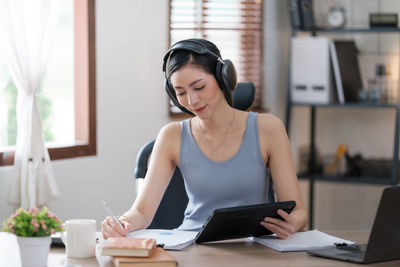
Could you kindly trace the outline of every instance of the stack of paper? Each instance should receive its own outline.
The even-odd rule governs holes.
[[[144,230],[135,231],[129,234],[128,237],[143,238],[151,238],[156,240],[157,245],[161,245],[164,249],[171,250],[181,250],[190,245],[193,244],[195,238],[198,232],[192,231],[169,230],[155,229],[142,229]]]
[[[254,241],[278,251],[303,251],[321,249],[335,246],[335,243],[355,244],[354,242],[332,236],[324,233],[317,230],[312,230],[310,231],[300,232],[292,234],[286,239],[280,239],[273,235],[271,236],[251,237]]]

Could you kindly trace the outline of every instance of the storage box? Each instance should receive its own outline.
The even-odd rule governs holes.
[[[291,101],[297,103],[326,104],[332,101],[332,83],[330,65],[329,43],[331,39],[323,37],[293,37],[291,41]]]

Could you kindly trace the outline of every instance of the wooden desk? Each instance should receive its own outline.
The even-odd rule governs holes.
[[[280,253],[254,242],[244,239],[235,240],[211,243],[204,245],[193,245],[181,251],[167,251],[176,258],[179,267],[194,266],[204,267],[211,266],[225,267],[246,266],[250,267],[261,266],[285,266],[324,267],[349,266],[356,267],[356,264],[310,256],[305,252],[288,252]],[[83,267],[113,267],[112,263],[107,258],[103,257],[84,259],[70,259],[66,258],[64,249],[51,249],[48,262],[48,267],[60,267],[64,265],[71,264],[79,265]],[[369,233],[368,231],[330,231],[327,233],[340,237],[354,241],[358,243],[366,243]],[[19,266],[18,249],[16,243],[14,245],[14,253],[4,255],[4,250],[0,252],[0,266],[5,266],[10,267]],[[400,260],[371,264],[367,266],[400,266]],[[0,249],[4,248],[1,244],[4,239],[0,235]],[[4,265],[4,256],[9,258]],[[8,247],[13,246],[9,243]]]

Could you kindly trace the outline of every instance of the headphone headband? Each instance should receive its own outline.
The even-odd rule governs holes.
[[[176,43],[167,51],[164,57],[162,70],[166,75],[166,69],[167,63],[169,60],[170,55],[176,50],[185,50],[193,52],[199,54],[208,54],[213,56],[219,61],[224,64],[224,62],[218,55],[211,51],[202,43],[198,41],[189,39],[190,40],[183,40]]]

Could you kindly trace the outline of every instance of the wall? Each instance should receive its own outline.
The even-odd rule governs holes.
[[[167,103],[163,88],[163,75],[161,71],[161,60],[167,48],[168,13],[167,1],[129,0],[120,0],[114,1],[96,0],[97,100],[97,123],[98,155],[93,157],[53,161],[53,167],[56,179],[61,193],[60,197],[51,202],[49,207],[62,218],[93,218],[100,222],[106,215],[100,201],[104,198],[114,210],[118,214],[128,209],[135,198],[135,190],[133,181],[136,153],[145,142],[155,138],[158,131],[168,120],[166,113]],[[9,183],[11,178],[11,167],[1,167],[0,172],[0,221],[2,222],[15,208],[7,203]]]
[[[289,59],[288,50],[289,52],[290,30],[290,26],[288,22],[289,18],[287,10],[286,0],[284,1],[266,0],[264,8],[264,75],[263,79],[265,91],[263,95],[263,105],[269,109],[270,111],[284,121],[285,114],[287,91],[287,63]]]

